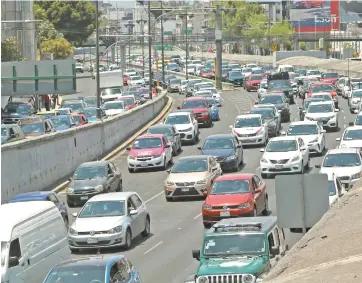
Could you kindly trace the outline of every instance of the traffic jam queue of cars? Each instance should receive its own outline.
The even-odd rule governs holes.
[[[251,283],[262,282],[267,273],[276,265],[289,249],[283,229],[279,228],[276,217],[270,215],[268,201],[269,197],[266,180],[278,174],[305,173],[315,155],[323,156],[321,164],[316,166],[323,173],[328,174],[331,206],[362,176],[362,112],[357,113],[355,120],[340,135],[338,148],[327,149],[326,140],[329,131],[339,132],[338,118],[339,104],[333,94],[339,86],[337,81],[331,90],[323,85],[323,79],[329,78],[330,74],[322,74],[317,79],[314,70],[296,70],[291,66],[279,66],[277,72],[262,73],[259,87],[247,86],[249,91],[257,90],[259,100],[246,114],[238,115],[228,131],[208,136],[198,143],[202,128],[212,126],[221,116],[213,116],[212,109],[223,112],[223,94],[216,91],[212,83],[190,80],[180,86],[180,93],[185,94],[183,101],[175,110],[170,111],[161,123],[151,126],[128,147],[127,163],[129,172],[123,172],[111,161],[98,161],[86,162],[78,166],[69,182],[65,203],[53,192],[33,192],[15,196],[8,203],[0,207],[0,215],[17,215],[6,220],[2,232],[2,277],[4,282],[17,282],[15,278],[36,278],[28,283],[87,282],[141,282],[141,275],[125,256],[87,257],[69,259],[71,253],[102,248],[131,248],[137,235],[147,238],[150,233],[152,216],[140,195],[134,191],[124,191],[123,174],[135,174],[155,167],[168,172],[164,182],[164,197],[167,202],[197,198],[205,199],[200,207],[203,225],[207,230],[203,236],[201,249],[192,251],[192,257],[200,262],[196,272],[185,279],[185,283],[202,283],[225,282]],[[260,172],[240,172],[246,161],[244,157],[249,146],[258,146],[263,154],[260,160]],[[297,97],[306,93],[305,99],[299,110],[303,119],[289,123],[291,119],[290,104],[297,102]],[[198,144],[199,155],[182,156],[182,147]],[[74,220],[70,225],[67,207],[81,207],[80,211],[71,215]],[[23,254],[23,246],[29,245],[30,238],[40,241],[37,245],[33,245]],[[299,74],[298,91],[294,92],[294,74]],[[350,101],[359,97],[359,90],[353,88]],[[37,253],[36,262],[29,264],[32,253]],[[102,97],[117,95],[108,90]]]
[[[36,137],[70,129],[76,127],[80,127],[93,122],[98,121],[97,114],[97,96],[81,96],[76,98],[63,98],[60,108],[49,111],[37,112],[31,103],[20,101],[14,101],[9,103],[5,106],[2,114],[1,137],[1,143],[3,144]],[[101,106],[100,110],[101,116],[101,120],[117,115],[121,114],[138,106],[146,102],[149,96],[149,87],[139,86],[130,86],[125,88],[115,87],[105,88],[101,90]]]

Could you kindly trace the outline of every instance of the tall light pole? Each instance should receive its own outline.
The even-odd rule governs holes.
[[[222,89],[222,10],[220,5],[217,5],[216,10],[216,27],[215,31],[216,49],[216,64],[215,68],[216,86],[218,89]]]
[[[101,113],[100,109],[101,105],[100,88],[100,81],[99,62],[100,58],[99,57],[99,5],[97,0],[96,2],[96,88],[97,94],[96,92],[97,98],[97,118],[100,119],[101,117]]]
[[[143,67],[142,70],[145,71],[144,68],[145,70],[145,64],[144,47],[144,24],[148,22],[145,19],[144,21],[142,16],[140,20],[137,20],[137,23],[141,25],[141,33],[142,37],[141,41],[142,49],[142,63]]]
[[[185,40],[186,56],[185,60],[186,76],[186,80],[188,80],[188,58],[189,54],[188,37],[188,15],[187,10],[186,8],[185,19]]]
[[[149,57],[148,64],[149,62],[149,99],[153,99],[152,94],[153,81],[152,70],[152,46],[151,27],[151,1],[148,1],[148,35],[149,33],[148,39]]]
[[[131,36],[132,30],[134,26],[133,22],[130,20],[129,19],[128,24],[124,25],[128,28],[129,41],[129,45],[128,60],[129,64],[128,64],[130,67],[131,53]]]
[[[163,17],[164,13],[163,12],[163,1],[161,0],[161,12],[162,10],[160,25],[161,23],[161,44],[162,52],[161,50],[162,66],[162,82],[164,86],[165,84],[165,72],[164,55],[164,32],[163,21],[164,23]]]

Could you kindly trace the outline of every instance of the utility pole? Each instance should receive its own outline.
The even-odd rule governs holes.
[[[128,64],[130,68],[131,51],[131,33],[134,26],[133,22],[131,21],[133,20],[128,20],[128,24],[124,25],[127,27],[128,27],[129,43],[129,48],[128,52],[129,50],[128,54],[129,58],[128,59],[129,64]]]
[[[188,68],[187,70],[188,64],[189,49],[188,46],[188,15],[188,11],[186,8],[185,19],[185,35],[186,55],[185,61],[186,75],[186,80],[188,80]]]
[[[115,46],[115,52],[117,65],[119,65],[121,56],[120,55],[121,48],[120,47],[119,43],[119,39],[120,38],[116,37],[116,42],[117,42]],[[119,28],[120,24],[119,19],[118,3],[116,2],[117,21],[117,28],[116,26],[117,34],[119,34],[120,33]],[[119,50],[119,53],[116,51]],[[118,50],[117,48],[118,45]]]
[[[271,41],[271,20],[269,15],[268,24],[268,41],[269,55],[273,54],[272,53],[271,48],[272,50]]]
[[[149,57],[149,61],[148,59],[149,65],[149,99],[152,99],[152,88],[153,84],[152,67],[152,46],[151,27],[151,1],[148,1],[148,41]]]
[[[161,12],[162,10],[161,18],[161,22],[160,20],[161,26],[161,44],[162,52],[161,50],[162,66],[162,81],[164,86],[165,84],[165,72],[164,55],[164,35],[163,18],[163,1],[161,0]]]
[[[216,80],[216,88],[218,89],[222,89],[222,38],[222,10],[220,5],[219,4],[216,8],[216,28],[215,32],[216,48],[216,68],[215,72]]]
[[[97,0],[96,3],[96,48],[96,88],[97,94],[96,92],[97,98],[97,118],[100,119],[101,119],[101,114],[100,109],[101,105],[100,88],[100,81],[99,62],[100,58],[99,57],[99,5]]]
[[[148,22],[147,21],[143,19],[143,15],[142,15],[140,20],[137,20],[137,23],[141,25],[141,33],[142,37],[141,41],[142,49],[142,63],[143,67],[142,70],[145,71],[145,62],[144,45],[144,24]]]

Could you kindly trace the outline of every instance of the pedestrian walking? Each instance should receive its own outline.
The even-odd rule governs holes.
[[[57,94],[53,94],[52,96],[53,104],[53,109],[56,109],[56,107],[58,104],[58,95]]]
[[[50,96],[48,95],[44,95],[44,102],[46,110],[46,111],[50,111]]]

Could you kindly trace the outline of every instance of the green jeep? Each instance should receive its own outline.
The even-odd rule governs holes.
[[[185,281],[187,283],[219,283],[223,282],[232,283],[251,283],[262,282],[262,280],[270,270],[284,255],[288,248],[285,243],[285,236],[283,230],[277,227],[277,218],[273,216],[265,217],[248,217],[228,219],[221,220],[205,233],[203,237],[202,249],[192,251],[193,258],[200,261],[196,274],[188,277]]]

